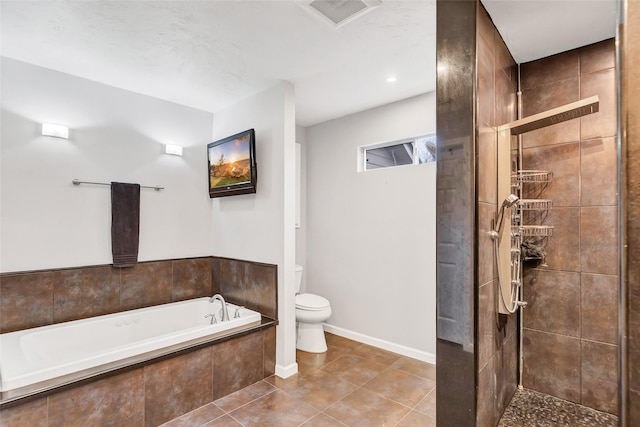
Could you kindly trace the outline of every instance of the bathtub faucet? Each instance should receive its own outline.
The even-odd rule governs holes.
[[[228,312],[227,304],[223,297],[219,294],[214,294],[209,300],[210,304],[217,300],[221,302],[222,309],[221,310],[221,320],[222,322],[227,321],[231,320],[230,319]]]

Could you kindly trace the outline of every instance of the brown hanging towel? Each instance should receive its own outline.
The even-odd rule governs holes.
[[[113,263],[113,267],[128,267],[136,265],[138,257],[139,237],[140,201],[140,185],[127,183],[111,182],[112,227],[111,228]]]

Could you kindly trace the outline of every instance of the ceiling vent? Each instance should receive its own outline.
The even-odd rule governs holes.
[[[337,28],[347,23],[352,21],[358,17],[380,5],[382,0],[314,0],[312,1],[305,1],[303,7],[311,12],[315,15],[321,17],[323,21],[331,24]]]

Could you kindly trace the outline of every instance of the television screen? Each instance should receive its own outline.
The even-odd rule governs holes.
[[[254,129],[250,129],[208,144],[209,195],[211,198],[234,195],[256,193],[257,173],[255,157],[255,134]]]

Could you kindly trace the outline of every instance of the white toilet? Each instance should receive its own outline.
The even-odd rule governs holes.
[[[297,333],[296,348],[303,351],[314,353],[322,353],[327,351],[327,347],[322,323],[328,320],[332,313],[329,301],[321,296],[308,293],[299,294],[302,280],[302,266],[296,264],[296,294],[295,299],[296,309]]]

